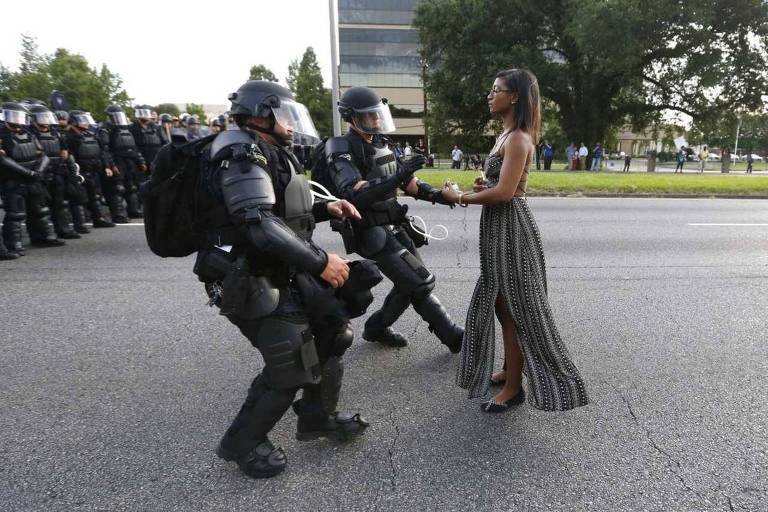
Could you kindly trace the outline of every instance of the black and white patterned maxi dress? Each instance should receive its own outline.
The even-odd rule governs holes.
[[[468,311],[460,362],[457,374],[457,385],[468,390],[470,398],[486,395],[494,364],[495,344],[495,304],[497,296],[501,293],[514,321],[523,357],[523,369],[527,382],[529,403],[536,408],[549,411],[563,411],[588,404],[585,386],[560,337],[548,302],[545,263],[540,235],[525,198],[517,197],[506,203],[483,207],[480,228],[480,253],[481,271]],[[489,187],[497,186],[503,158],[495,153],[486,160],[486,176]]]

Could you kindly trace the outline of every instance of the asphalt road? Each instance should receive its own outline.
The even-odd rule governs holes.
[[[205,305],[206,296],[191,272],[191,259],[157,259],[144,245],[142,227],[126,226],[97,231],[60,249],[30,249],[25,259],[0,263],[0,510],[210,511],[399,510],[663,511],[768,510],[768,200],[540,199],[530,201],[542,233],[549,270],[550,300],[562,335],[589,388],[592,404],[568,413],[545,413],[525,405],[510,414],[489,417],[454,384],[456,358],[439,344],[410,309],[396,326],[412,340],[407,348],[394,351],[358,339],[347,354],[343,406],[363,413],[372,424],[366,435],[348,445],[294,440],[295,417],[289,412],[271,436],[289,455],[287,472],[269,481],[253,481],[213,455],[215,445],[238,408],[262,360],[235,328]],[[479,208],[449,210],[418,203],[411,211],[449,227],[450,239],[428,245],[422,255],[439,278],[436,293],[460,323],[479,272],[477,247]],[[323,227],[317,237],[323,246],[340,251],[340,240]],[[377,288],[379,305],[389,286]]]

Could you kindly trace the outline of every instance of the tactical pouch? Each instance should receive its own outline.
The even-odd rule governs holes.
[[[228,316],[231,315],[241,317],[246,310],[246,302],[248,299],[250,291],[250,278],[245,257],[240,257],[225,276],[222,282],[223,294],[220,309],[220,314]]]
[[[408,217],[405,222],[401,223],[401,227],[412,240],[416,248],[419,248],[423,246],[428,245],[428,238],[418,231],[412,227],[413,217]]]
[[[333,219],[330,221],[331,229],[341,235],[346,253],[351,254],[358,252],[358,245],[356,240],[352,223],[350,219],[347,218],[343,219]]]

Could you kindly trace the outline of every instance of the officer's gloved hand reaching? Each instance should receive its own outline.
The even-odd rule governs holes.
[[[399,160],[399,170],[398,168],[397,176],[401,178],[401,183],[407,183],[415,172],[423,167],[426,162],[426,158],[422,155],[418,155],[406,160]]]

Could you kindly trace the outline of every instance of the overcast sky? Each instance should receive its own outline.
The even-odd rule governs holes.
[[[263,64],[273,71],[284,85],[290,60],[300,58],[307,46],[313,46],[323,72],[326,87],[330,87],[330,44],[327,0],[225,0],[205,3],[137,0],[125,2],[83,0],[75,2],[37,0],[34,5],[34,15],[13,17],[13,23],[6,21],[0,33],[0,63],[14,70],[18,69],[22,33],[36,36],[40,53],[53,53],[59,46],[82,55],[96,68],[105,63],[123,79],[125,88],[137,104],[182,103],[227,104],[227,95],[247,79],[251,65]]]

